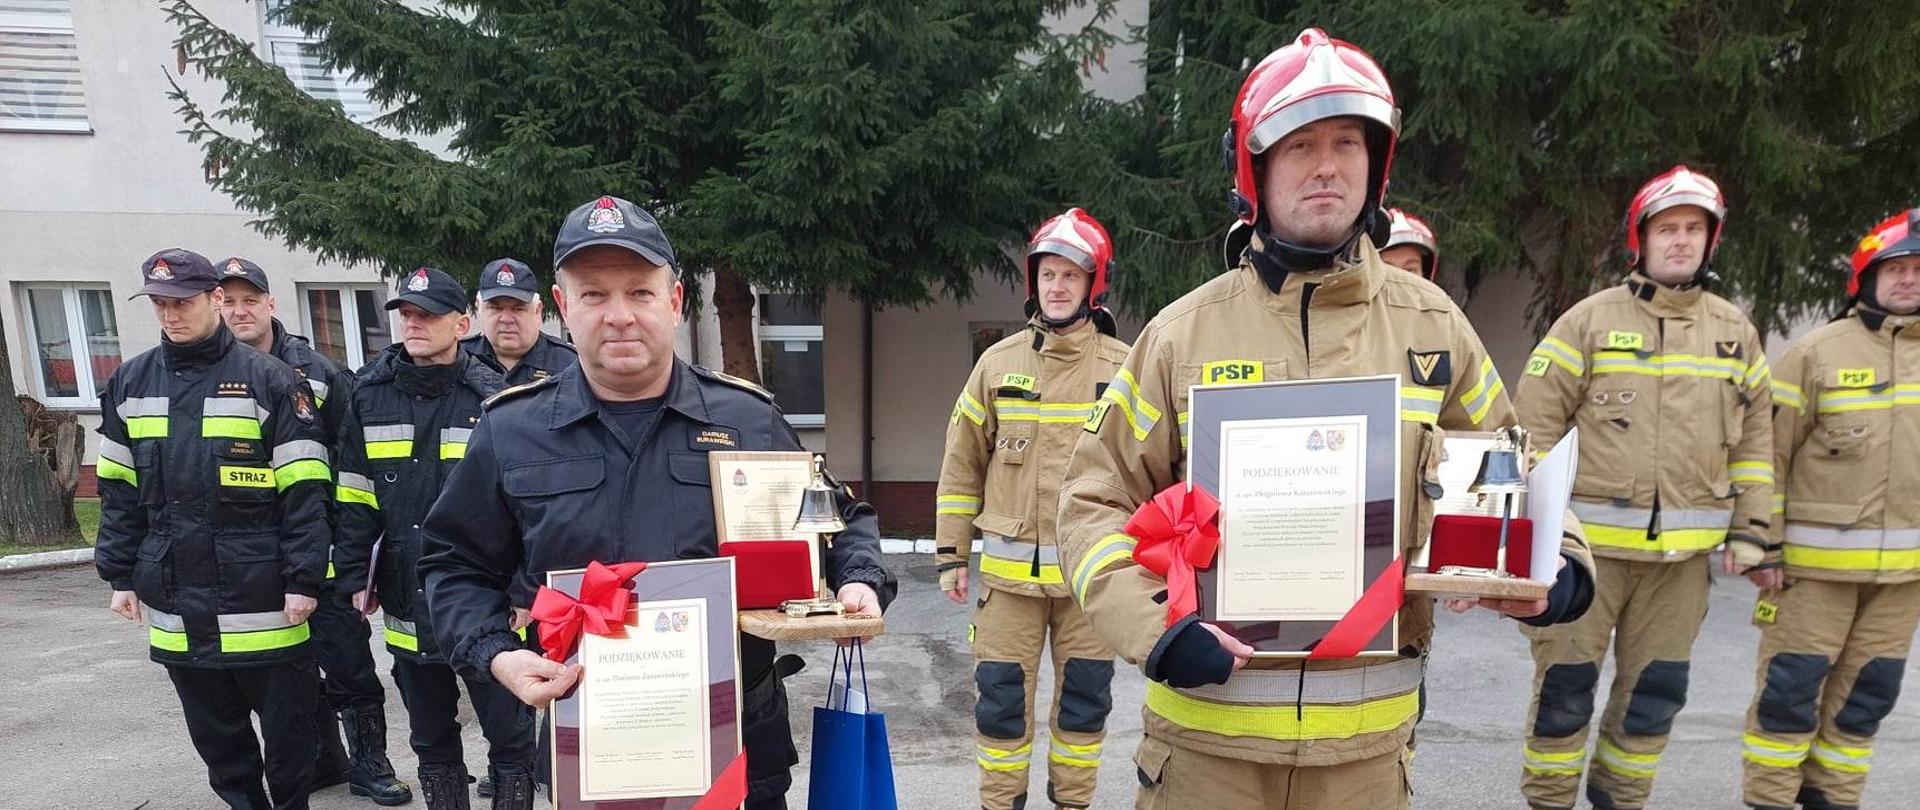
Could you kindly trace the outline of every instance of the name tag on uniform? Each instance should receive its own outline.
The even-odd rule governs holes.
[[[1255,383],[1264,381],[1264,362],[1245,360],[1222,360],[1205,363],[1202,367],[1202,383],[1207,384],[1216,384]]]
[[[1840,387],[1858,388],[1871,387],[1876,384],[1876,370],[1872,368],[1842,368],[1837,370],[1836,377],[1836,385]]]
[[[705,449],[737,449],[739,445],[739,433],[736,429],[721,427],[709,427],[702,429],[691,437],[690,444],[691,448],[696,450]]]
[[[224,466],[220,466],[219,470],[221,486],[261,488],[272,488],[275,484],[274,473],[271,469]]]
[[[1613,330],[1608,332],[1606,346],[1609,350],[1639,350],[1644,348],[1644,337],[1640,332]]]

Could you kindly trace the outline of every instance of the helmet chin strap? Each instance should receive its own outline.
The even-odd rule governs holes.
[[[1050,329],[1062,329],[1070,327],[1091,315],[1091,310],[1084,298],[1075,312],[1066,318],[1056,319],[1047,315],[1042,307],[1036,303],[1034,317],[1044,326]]]
[[[1262,243],[1262,250],[1252,252],[1254,268],[1272,292],[1279,292],[1288,274],[1296,272],[1316,272],[1332,268],[1339,258],[1353,254],[1360,237],[1370,231],[1378,218],[1377,207],[1369,204],[1346,238],[1331,248],[1316,248],[1292,242],[1274,234],[1264,213],[1254,227]]]

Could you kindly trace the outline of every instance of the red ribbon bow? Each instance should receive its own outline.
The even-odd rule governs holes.
[[[643,562],[622,563],[607,567],[596,561],[589,564],[581,581],[579,599],[546,586],[539,587],[530,614],[538,623],[538,637],[547,658],[564,665],[583,631],[602,636],[623,636],[626,615],[635,595],[624,586],[648,566]]]
[[[1169,486],[1141,505],[1125,526],[1125,532],[1138,540],[1132,556],[1137,564],[1163,577],[1168,583],[1166,626],[1170,627],[1198,609],[1195,570],[1211,565],[1220,541],[1216,520],[1219,502],[1205,490],[1182,483]]]

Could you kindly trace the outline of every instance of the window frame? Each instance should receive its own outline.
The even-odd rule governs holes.
[[[759,351],[762,344],[769,342],[809,342],[819,344],[824,358],[824,305],[818,315],[818,323],[799,325],[769,325],[765,323],[761,297],[776,295],[790,295],[785,293],[756,290],[754,323],[757,357],[762,379],[766,379],[766,360],[763,352]],[[816,413],[784,413],[787,420],[793,427],[803,429],[825,428],[826,416],[825,411]],[[824,392],[825,382],[823,368],[821,384]]]
[[[277,22],[273,19],[276,4],[275,0],[258,0],[257,4],[260,9],[261,41],[261,58],[267,63],[281,68],[299,90],[317,100],[330,101],[316,96],[294,76],[292,69],[275,60],[274,45],[281,44],[297,46],[318,44],[321,40],[307,34],[298,27]],[[370,123],[382,113],[369,95],[370,84],[334,70],[327,70],[323,73],[337,84],[343,93],[357,91],[365,100],[366,112],[359,115],[342,100],[341,105],[343,113],[351,120],[364,125]]]
[[[79,55],[79,38],[72,14],[72,3],[68,2],[66,12],[16,13],[0,14],[0,33],[45,34],[63,34],[72,39],[75,51],[75,67],[81,69],[76,82],[79,86],[82,106],[82,121],[0,118],[0,132],[16,132],[50,134],[93,134],[90,115],[86,103],[84,70]]]
[[[367,360],[355,361],[356,357],[370,359],[386,346],[368,348],[363,345],[363,337],[356,297],[357,292],[373,292],[378,294],[382,307],[391,296],[387,285],[356,283],[296,283],[295,290],[302,334],[313,340],[316,333],[309,295],[316,290],[336,293],[341,309],[342,329],[347,357],[338,359],[344,367],[357,372]],[[385,309],[389,335],[396,333],[392,312]],[[315,351],[326,353],[315,340]]]
[[[121,364],[128,360],[123,334],[119,330],[120,323],[110,285],[96,282],[33,281],[16,283],[16,297],[24,342],[24,355],[31,365],[26,369],[29,392],[52,410],[97,410],[101,391],[107,380],[94,380],[92,348],[88,339],[80,292],[86,290],[106,292],[109,309],[114,312],[115,338],[121,342]],[[78,396],[50,396],[41,356],[39,326],[34,317],[30,295],[32,290],[52,290],[60,294],[74,374]]]

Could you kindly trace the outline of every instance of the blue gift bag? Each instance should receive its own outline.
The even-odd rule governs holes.
[[[825,706],[815,707],[809,781],[809,809],[814,810],[898,810],[884,714],[868,711],[866,678],[862,642],[856,638],[850,646],[837,648]],[[857,660],[859,684],[853,684]]]

